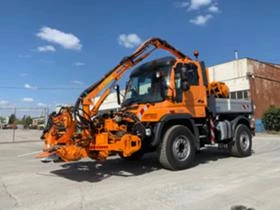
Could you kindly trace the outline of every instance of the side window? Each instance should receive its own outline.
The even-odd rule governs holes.
[[[151,89],[151,85],[152,81],[151,78],[145,78],[144,81],[139,82],[139,95],[143,95],[148,94],[149,91],[147,90]]]

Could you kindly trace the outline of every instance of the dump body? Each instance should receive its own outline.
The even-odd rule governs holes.
[[[214,100],[214,104],[208,105],[211,106],[211,105],[214,107],[213,111],[214,112],[217,114],[236,113],[242,114],[242,113],[246,114],[249,113],[253,113],[252,101],[251,100],[239,99],[231,99],[215,98]]]

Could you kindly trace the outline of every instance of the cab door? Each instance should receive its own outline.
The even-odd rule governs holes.
[[[189,110],[190,114],[194,117],[205,117],[205,108],[207,104],[206,88],[204,84],[201,69],[199,63],[178,63],[175,69],[175,81],[176,95],[175,99],[177,103],[182,103]]]

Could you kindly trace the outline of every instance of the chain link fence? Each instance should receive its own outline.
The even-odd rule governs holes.
[[[49,107],[28,107],[2,108],[0,106],[0,143],[11,143],[31,141],[39,141],[43,130],[46,124],[49,113]]]

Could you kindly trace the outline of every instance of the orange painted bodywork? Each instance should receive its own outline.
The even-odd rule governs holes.
[[[66,145],[68,146],[59,147],[61,148],[57,149],[56,154],[63,160],[67,162],[68,161],[76,161],[81,159],[82,158],[86,158],[88,156],[87,153],[86,148],[81,147],[74,145]]]
[[[62,108],[59,115],[55,116],[50,116],[52,123],[52,125],[49,131],[43,134],[45,145],[43,150],[46,151],[51,151],[53,150],[55,145],[60,144],[65,144],[67,145],[71,143],[71,138],[75,132],[75,127],[76,123],[73,119],[72,114],[70,108]]]
[[[202,71],[199,62],[191,59],[180,52],[164,41],[157,39],[150,39],[143,43],[134,53],[119,64],[90,91],[85,93],[81,101],[80,107],[83,109],[83,116],[86,120],[91,122],[91,126],[80,128],[76,128],[79,123],[75,117],[75,112],[69,108],[63,108],[57,116],[51,116],[52,125],[43,135],[45,144],[44,151],[50,154],[54,152],[65,161],[72,161],[87,157],[95,159],[106,159],[110,154],[119,153],[124,157],[128,157],[141,148],[142,142],[140,136],[130,133],[126,125],[120,125],[117,119],[113,118],[99,119],[93,119],[97,114],[99,109],[103,102],[110,93],[116,81],[120,79],[126,71],[137,64],[150,55],[153,50],[159,48],[168,51],[176,57],[176,61],[170,74],[169,88],[166,99],[164,101],[151,104],[146,104],[132,105],[124,109],[137,116],[144,106],[148,107],[142,115],[141,122],[158,122],[165,116],[171,114],[189,114],[195,118],[201,118],[206,117],[207,97],[209,90],[212,86],[205,87],[202,79],[199,79],[199,84],[196,86],[191,86],[189,90],[184,92],[181,103],[174,102],[175,92],[175,68],[178,63],[194,63],[197,67],[198,77],[203,79]],[[133,123],[133,119],[119,113],[122,121]],[[217,87],[222,88],[221,92],[225,95],[226,91],[225,86],[215,83]],[[97,97],[103,90],[103,93],[95,104],[92,104],[92,99]],[[155,48],[148,52],[144,52],[152,46]]]
[[[174,67],[171,72],[170,79],[169,89],[167,95],[168,95],[167,100],[153,104],[149,104],[148,108],[143,115],[141,121],[146,122],[158,122],[165,116],[169,114],[189,114],[195,118],[199,118],[206,117],[206,113],[207,101],[207,88],[203,85],[203,81],[200,79],[199,81],[199,85],[195,86],[191,86],[189,90],[183,93],[182,102],[176,103],[173,99],[175,96],[172,90],[175,90],[175,85],[174,81],[175,73],[175,68],[178,63],[187,63],[192,62],[198,66],[198,77],[203,78],[199,63],[196,61],[191,61],[188,59],[177,59],[176,63],[172,66]],[[131,109],[130,111],[137,115],[140,111],[145,105],[140,104],[137,109]]]
[[[111,151],[118,152],[123,153],[121,154],[125,157],[129,156],[140,149],[141,147],[141,140],[138,136],[129,134],[125,134],[120,138],[115,138],[107,133],[96,134],[95,142],[90,144],[89,146],[89,150],[92,151],[98,150],[97,151],[107,152],[107,155],[109,155]]]

